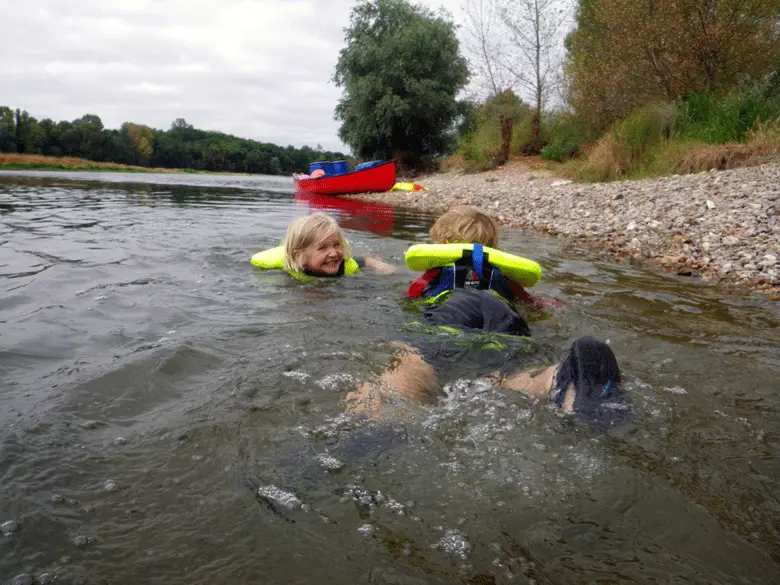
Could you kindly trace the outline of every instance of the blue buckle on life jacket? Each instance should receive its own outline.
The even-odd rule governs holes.
[[[482,244],[473,244],[472,263],[473,269],[481,280],[483,279],[484,275],[485,263],[484,248]],[[502,275],[499,270],[488,263],[488,267],[491,269],[489,281],[489,290],[498,290],[498,286]]]
[[[473,244],[472,259],[472,265],[474,270],[480,279],[484,278],[483,277],[484,251],[482,244],[477,244]]]

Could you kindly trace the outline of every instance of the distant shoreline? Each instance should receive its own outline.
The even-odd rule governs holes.
[[[234,173],[214,171],[204,171],[192,169],[182,169],[155,167],[155,168],[124,164],[99,162],[73,157],[58,157],[28,154],[6,153],[0,153],[0,171],[65,171],[144,173],[199,174],[243,175],[247,173]]]

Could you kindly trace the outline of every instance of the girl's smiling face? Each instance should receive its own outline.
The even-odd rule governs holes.
[[[339,234],[333,233],[319,242],[307,248],[300,253],[303,254],[302,263],[310,274],[317,275],[333,276],[337,274],[344,258],[344,252]]]

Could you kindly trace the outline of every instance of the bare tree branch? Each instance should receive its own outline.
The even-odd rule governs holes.
[[[502,20],[511,37],[511,58],[505,61],[505,67],[511,73],[516,85],[524,88],[530,96],[534,114],[532,122],[534,149],[541,148],[540,128],[542,112],[559,76],[554,73],[562,70],[563,44],[563,31],[569,16],[569,0],[498,0],[500,4],[499,12]]]

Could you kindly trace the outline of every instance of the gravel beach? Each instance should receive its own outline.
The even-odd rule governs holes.
[[[360,199],[381,201],[399,206],[440,213],[457,204],[472,204],[488,212],[506,226],[534,229],[582,241],[619,257],[650,262],[683,276],[699,277],[717,283],[742,285],[776,294],[780,287],[780,163],[723,171],[632,181],[592,184],[575,183],[561,179],[544,170],[532,170],[520,161],[496,170],[477,174],[465,174],[459,171],[435,174],[415,179],[430,190],[421,192],[396,192],[358,195]]]

